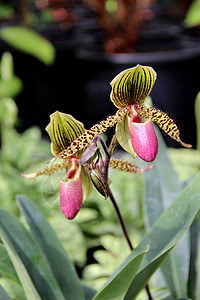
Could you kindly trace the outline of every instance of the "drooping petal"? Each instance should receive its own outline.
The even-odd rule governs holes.
[[[143,169],[139,168],[138,166],[131,162],[119,159],[111,159],[109,164],[109,168],[110,167],[119,171],[124,171],[130,173],[135,173],[135,174],[143,172],[149,170],[154,166],[152,165],[147,166],[147,168]]]
[[[128,122],[128,116],[126,115],[122,121],[118,123],[117,122],[116,129],[116,137],[118,141],[118,142],[123,149],[134,157],[136,157],[136,154],[132,146],[131,139],[131,137]]]
[[[131,136],[131,142],[134,150],[139,157],[144,160],[148,162],[152,162],[156,157],[158,152],[158,144],[157,137],[154,130],[151,120],[149,120],[144,123],[135,123],[130,121],[129,123],[129,127]]]
[[[28,179],[34,179],[39,176],[44,175],[51,175],[59,171],[64,169],[68,170],[69,166],[69,161],[66,161],[60,164],[53,164],[49,165],[38,171],[35,171],[29,174],[21,174],[21,177],[24,177]]]
[[[58,158],[62,159],[66,159],[71,156],[76,154],[78,150],[79,151],[84,151],[90,144],[95,136],[105,132],[109,127],[113,127],[116,123],[121,121],[129,110],[130,108],[131,107],[127,107],[125,108],[117,111],[115,115],[111,116],[110,116],[105,120],[102,121],[98,124],[94,125],[91,129],[87,130],[70,145],[67,149],[62,151],[57,157]]]
[[[78,137],[85,131],[84,126],[81,122],[78,121],[70,115],[57,111],[51,115],[50,118],[50,123],[47,125],[46,130],[48,133],[50,137],[52,142],[51,149],[53,155],[57,156],[62,150],[67,149],[68,146]]]
[[[138,113],[142,116],[149,118],[153,121],[166,133],[173,139],[180,143],[181,143],[182,146],[189,148],[193,147],[192,146],[181,141],[179,134],[180,136],[180,134],[176,124],[173,121],[167,114],[159,110],[154,108],[137,105],[134,106],[134,107]]]
[[[60,182],[60,203],[61,209],[66,218],[70,220],[75,218],[75,217],[79,211],[82,205],[83,199],[82,178],[81,171],[81,167],[79,167],[79,169],[77,173],[73,179],[68,179],[67,183],[62,180]]]
[[[112,89],[110,96],[111,100],[117,108],[122,108],[126,107],[130,105],[139,104],[143,104],[146,98],[150,93],[152,89],[156,79],[156,72],[150,67],[146,66],[142,66],[138,64],[136,67],[130,68],[123,71],[119,74],[110,82]]]

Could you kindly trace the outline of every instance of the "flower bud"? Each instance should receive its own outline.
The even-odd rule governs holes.
[[[90,177],[92,182],[94,186],[101,195],[105,197],[105,200],[108,197],[110,192],[108,184],[107,179],[98,169],[94,169],[90,171]]]
[[[146,66],[142,66],[138,64],[136,67],[130,68],[123,71],[116,76],[111,82],[112,89],[110,97],[112,101],[117,108],[124,108],[130,105],[138,104],[141,105],[143,104],[146,98],[150,93],[155,82],[156,78],[156,72],[150,67]]]

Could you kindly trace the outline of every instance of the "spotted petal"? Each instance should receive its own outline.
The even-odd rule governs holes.
[[[156,78],[156,72],[150,67],[146,66],[142,66],[138,64],[136,67],[130,68],[123,71],[114,78],[111,82],[112,91],[110,96],[111,100],[117,108],[122,108],[126,107],[130,105],[138,104],[142,105],[147,97],[150,93],[155,82]]]
[[[159,110],[154,108],[137,105],[134,106],[134,107],[138,113],[142,116],[149,118],[153,121],[156,122],[159,127],[173,139],[180,143],[181,143],[182,146],[189,148],[193,147],[192,146],[181,141],[179,134],[179,131],[176,124],[173,121],[167,114]]]
[[[105,132],[108,128],[113,127],[116,123],[121,121],[130,109],[130,107],[126,107],[128,108],[121,109],[117,111],[115,115],[110,116],[105,120],[101,121],[99,124],[95,124],[91,129],[87,130],[73,142],[71,144],[67,149],[62,151],[62,152],[56,157],[64,160],[71,156],[76,154],[78,150],[83,152],[90,144],[94,138],[96,136]]]
[[[51,115],[50,118],[50,122],[46,128],[46,130],[48,133],[50,137],[52,142],[51,146],[52,154],[56,156],[62,151],[68,147],[71,143],[85,131],[82,123],[78,121],[70,115],[57,111]]]
[[[74,219],[77,214],[79,211],[82,205],[83,199],[82,178],[81,173],[81,166],[80,166],[77,172],[77,173],[73,179],[68,179],[67,183],[62,180],[60,182],[60,203],[61,209],[63,213],[67,219]]]

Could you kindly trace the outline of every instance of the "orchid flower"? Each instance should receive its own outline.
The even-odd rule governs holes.
[[[60,203],[61,209],[64,215],[69,219],[73,219],[77,214],[81,208],[82,204],[89,195],[91,191],[91,185],[88,171],[85,167],[80,165],[79,161],[82,153],[77,151],[77,153],[73,156],[69,157],[61,163],[57,164],[48,165],[43,169],[39,171],[28,174],[23,174],[21,175],[29,179],[34,179],[40,175],[50,175],[60,170],[66,169],[67,183],[62,178],[60,181]],[[46,129],[51,139],[51,151],[54,156],[60,155],[58,154],[65,149],[79,136],[85,131],[83,124],[71,116],[57,111],[50,116],[50,122]]]
[[[60,205],[63,213],[67,219],[73,219],[79,211],[83,203],[89,195],[91,191],[92,183],[99,192],[106,198],[109,196],[108,177],[108,166],[121,171],[125,171],[135,173],[139,173],[149,169],[149,166],[145,169],[141,169],[131,162],[127,162],[119,159],[114,159],[110,160],[110,154],[105,169],[104,165],[97,142],[99,139],[104,144],[101,137],[97,136],[85,152],[83,153],[84,149],[78,151],[73,155],[63,158],[61,163],[50,164],[41,170],[30,173],[20,175],[28,179],[34,179],[39,176],[44,175],[50,175],[61,170],[66,170],[67,181],[60,179]],[[70,115],[69,115],[57,111],[50,116],[50,122],[46,128],[51,140],[51,152],[56,157],[66,149],[80,136],[85,132],[84,125]],[[83,161],[80,162],[81,156]]]
[[[137,155],[144,160],[150,162],[155,159],[158,151],[158,144],[156,135],[153,128],[152,121],[156,123],[160,128],[172,138],[181,144],[182,146],[190,148],[192,146],[181,141],[178,128],[171,118],[165,113],[155,108],[145,106],[145,101],[149,95],[153,87],[156,80],[156,73],[151,67],[145,66],[138,65],[136,66],[125,70],[118,74],[111,82],[112,90],[110,96],[112,102],[118,109],[115,115],[109,117],[98,124],[94,125],[91,129],[87,130],[80,136],[65,150],[56,157],[64,159],[74,154],[78,151],[85,149],[89,146],[94,137],[99,134],[103,133],[110,127],[112,127],[117,124],[116,129],[116,136],[119,143],[124,149],[135,157]]]
[[[51,140],[51,151],[54,157],[46,167],[39,171],[21,175],[31,180],[41,175],[50,175],[60,170],[66,169],[67,181],[60,179],[60,203],[61,209],[67,219],[72,219],[76,216],[80,209],[84,200],[88,197],[91,191],[91,182],[101,195],[107,198],[109,194],[108,167],[127,172],[139,173],[151,168],[151,164],[145,169],[141,169],[133,163],[117,159],[110,159],[115,147],[118,143],[128,152],[134,157],[137,155],[142,159],[148,162],[153,161],[156,157],[158,150],[158,141],[151,121],[156,122],[168,135],[187,148],[192,146],[182,142],[179,136],[179,131],[176,125],[170,117],[165,113],[154,108],[145,106],[145,101],[151,91],[156,80],[156,72],[150,67],[138,65],[137,66],[123,71],[114,78],[111,83],[112,90],[110,97],[112,102],[118,109],[115,115],[111,116],[95,125],[90,130],[85,130],[83,124],[75,119],[71,116],[57,111],[50,116],[50,123],[46,128]],[[108,128],[116,125],[116,133],[108,149],[100,134],[105,132]],[[53,163],[57,159],[61,159],[62,163]],[[100,141],[101,147],[97,146]],[[103,148],[104,156],[101,152]]]

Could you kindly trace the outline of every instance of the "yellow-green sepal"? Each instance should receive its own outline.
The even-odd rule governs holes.
[[[128,115],[126,115],[123,120],[116,125],[116,137],[118,141],[118,142],[123,149],[134,157],[138,156],[137,155],[133,149],[131,141],[131,137],[129,128],[128,123]]]
[[[142,66],[138,64],[137,66],[125,70],[120,73],[110,82],[112,89],[110,96],[111,100],[117,108],[124,108],[130,105],[138,104],[141,105],[143,104],[146,98],[150,93],[152,89],[156,79],[156,73],[153,68],[146,66]]]
[[[52,154],[56,156],[62,151],[66,149],[67,149],[67,147],[71,145],[71,143],[85,131],[84,126],[83,124],[70,115],[56,111],[56,112],[50,115],[50,123],[47,125],[46,130],[48,133],[52,142],[51,147]]]
[[[92,190],[92,184],[89,176],[89,172],[88,169],[83,166],[81,166],[82,183],[83,198],[83,202],[88,198]]]

